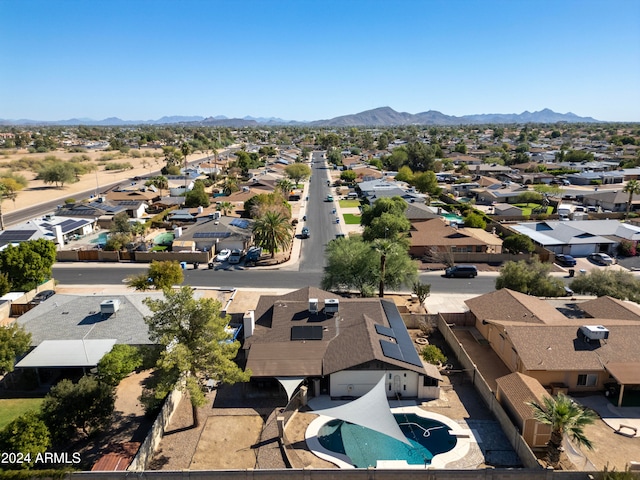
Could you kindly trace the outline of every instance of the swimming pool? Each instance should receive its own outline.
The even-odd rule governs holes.
[[[174,234],[171,232],[165,232],[160,234],[153,239],[153,243],[156,245],[163,245],[163,244],[167,245],[174,241]]]
[[[409,441],[410,445],[405,444],[395,439],[364,427],[339,420],[332,420],[319,429],[318,438],[320,444],[330,451],[347,455],[355,467],[362,468],[376,466],[379,460],[404,460],[410,465],[429,465],[435,455],[449,451],[455,447],[457,439],[451,436],[449,427],[433,419],[423,418],[413,414],[395,414],[394,416],[402,431]]]
[[[469,453],[471,442],[475,440],[471,431],[462,428],[454,421],[442,415],[426,411],[416,406],[392,408],[392,412],[401,429],[409,441],[410,446],[395,439],[367,428],[324,416],[318,416],[307,428],[306,437],[307,445],[314,454],[337,465],[341,468],[444,468],[447,463],[462,458]]]
[[[453,214],[449,213],[447,214],[443,214],[441,215],[444,219],[450,223],[455,223],[461,224],[465,223],[463,217]]]
[[[109,234],[105,232],[102,232],[95,238],[91,240],[90,239],[90,243],[95,244],[104,244],[107,242]]]

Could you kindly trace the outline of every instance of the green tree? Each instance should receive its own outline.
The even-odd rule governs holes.
[[[629,180],[623,189],[623,192],[630,194],[628,198],[625,219],[628,219],[634,195],[640,195],[640,181],[633,179]]]
[[[252,218],[257,218],[262,216],[268,212],[273,212],[278,213],[287,218],[291,218],[291,206],[281,193],[277,190],[269,194],[261,194],[255,195],[247,200],[245,202],[243,207],[246,215]]]
[[[592,443],[585,435],[584,428],[596,421],[597,415],[593,411],[582,406],[566,395],[559,393],[556,397],[544,396],[542,402],[530,402],[526,403],[533,408],[533,415],[536,420],[551,427],[551,436],[547,446],[547,458],[550,464],[555,467],[559,465],[563,436],[568,433],[578,445],[593,449]]]
[[[578,293],[600,296],[608,296],[623,300],[629,300],[640,304],[640,280],[634,277],[632,273],[621,270],[598,270],[596,269],[584,275],[580,275],[573,280],[570,285],[571,289]]]
[[[142,355],[136,347],[125,344],[117,344],[112,347],[112,350],[102,357],[97,366],[98,372],[98,378],[103,382],[114,387],[116,386],[131,373],[142,365],[143,361]]]
[[[433,345],[426,345],[421,349],[420,354],[423,359],[428,363],[435,365],[444,364],[447,360],[447,358],[437,346]]]
[[[223,193],[228,196],[235,192],[239,190],[238,183],[237,179],[231,176],[227,176],[224,180],[222,187]]]
[[[378,217],[373,218],[370,224],[364,228],[363,237],[364,241],[373,241],[377,239],[386,239],[391,240],[405,244],[407,242],[406,235],[410,229],[411,225],[410,221],[404,215],[395,215],[391,213],[385,212]]]
[[[277,212],[267,211],[265,214],[257,218],[254,223],[253,230],[256,245],[263,248],[271,253],[271,258],[275,258],[275,253],[280,249],[285,250],[290,246],[293,236],[293,228],[287,217]]]
[[[217,206],[217,210],[222,211],[223,215],[226,216],[232,211],[234,210],[234,206],[231,202],[225,201],[224,202],[220,202]]]
[[[305,164],[301,163],[294,163],[286,166],[284,170],[286,175],[290,178],[297,184],[302,180],[308,178],[311,174],[311,170],[309,166]]]
[[[58,161],[45,167],[38,172],[36,179],[41,180],[46,184],[55,184],[56,187],[63,187],[65,183],[73,183],[76,179],[75,170],[71,164],[67,162]]]
[[[513,234],[505,238],[503,242],[503,249],[512,254],[527,253],[532,253],[535,249],[534,243],[529,236],[522,234]]]
[[[152,316],[144,317],[149,328],[150,338],[164,348],[156,365],[161,378],[155,392],[158,398],[163,398],[177,385],[181,385],[180,379],[185,373],[184,387],[189,393],[192,406],[194,428],[199,425],[197,407],[204,404],[205,400],[202,388],[207,379],[213,379],[230,384],[248,381],[251,375],[250,371],[244,372],[234,361],[240,346],[239,341],[231,341],[231,335],[224,329],[228,324],[228,318],[222,315],[220,302],[211,298],[193,299],[193,288],[185,286],[177,290],[164,289],[165,300],[146,298],[144,302],[152,312]]]
[[[362,241],[362,237],[349,237],[334,240],[328,243],[326,250],[327,264],[324,269],[324,275],[322,281],[322,288],[329,290],[358,290],[362,296],[370,296],[374,294],[376,288],[383,282],[383,288],[387,287],[396,289],[403,285],[410,285],[417,279],[417,268],[404,247],[400,244],[382,240],[376,243]]]
[[[380,198],[375,201],[373,205],[365,205],[362,212],[361,219],[361,225],[364,227],[369,226],[375,218],[379,217],[384,213],[388,213],[392,215],[405,217],[405,212],[408,205],[405,200],[398,196],[395,196],[390,198],[386,197]]]
[[[543,197],[542,194],[535,191],[527,191],[520,193],[516,199],[516,203],[540,203]]]
[[[420,193],[428,194],[432,196],[438,196],[441,190],[438,185],[437,178],[433,171],[428,171],[418,174],[414,175],[412,183]]]
[[[477,228],[486,229],[486,221],[482,215],[471,210],[464,218],[464,223],[465,227],[473,228]]]
[[[388,146],[389,142],[389,138],[386,132],[382,132],[379,136],[377,140],[377,149],[380,150],[386,150]]]
[[[47,451],[51,445],[51,437],[48,427],[37,412],[30,411],[23,414],[9,423],[0,433],[0,452],[18,452],[30,456],[31,461],[20,464],[19,466],[24,469],[30,468],[34,466],[37,455]]]
[[[0,272],[0,296],[4,296],[5,295],[11,291],[11,283],[9,278],[7,274]]]
[[[356,179],[356,172],[352,170],[345,170],[341,172],[340,177],[341,180],[347,183],[354,183]]]
[[[276,183],[277,188],[281,191],[284,198],[287,199],[290,194],[296,187],[296,185],[290,180],[286,178],[281,178],[283,179],[279,179]]]
[[[192,190],[187,192],[185,196],[185,206],[191,208],[200,206],[204,207],[208,207],[210,204],[209,196],[205,190],[204,183],[200,180],[195,180],[194,186]]]
[[[132,225],[129,217],[126,212],[120,212],[113,217],[110,228],[110,233],[127,233],[127,234],[132,232]]]
[[[70,380],[64,379],[54,386],[46,396],[42,404],[42,417],[55,439],[62,441],[67,441],[71,439],[81,430],[85,436],[104,429],[111,423],[115,400],[112,386],[99,382],[96,377],[82,376],[76,385]]]
[[[420,303],[422,305],[430,294],[431,284],[427,284],[419,282],[414,282],[412,289],[412,292],[417,296]]]
[[[523,260],[517,262],[509,261],[504,264],[500,274],[496,280],[496,289],[508,288],[523,293],[539,296],[560,296],[564,294],[564,285],[561,279],[549,276],[549,273],[551,268],[550,264],[543,263],[536,259],[528,262]]]
[[[406,165],[402,165],[404,166],[399,167],[398,172],[395,177],[395,180],[409,183],[413,182],[414,174],[410,167]],[[405,157],[406,157],[406,152],[403,152]]]
[[[165,176],[160,175],[153,177],[144,183],[147,186],[153,186],[159,190],[162,197],[163,190],[169,189],[168,180]]]
[[[110,235],[106,241],[104,249],[107,251],[120,251],[125,250],[126,246],[133,241],[133,236],[129,233],[118,232]]]
[[[9,245],[0,253],[0,272],[4,273],[11,279],[12,287],[21,290],[31,290],[51,277],[52,273],[52,267],[56,260],[56,246],[53,241],[42,239],[20,242],[17,246]]]
[[[0,375],[13,371],[16,358],[27,352],[31,345],[31,334],[25,331],[23,327],[16,322],[13,322],[5,326],[0,326]]]

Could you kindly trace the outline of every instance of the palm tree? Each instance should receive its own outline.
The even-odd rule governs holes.
[[[633,180],[629,180],[623,189],[623,192],[628,193],[629,197],[627,202],[627,206],[625,218],[626,219],[628,218],[634,194],[636,195],[640,194],[640,182],[634,179]]]
[[[271,258],[274,258],[279,248],[283,250],[290,247],[293,235],[292,231],[293,227],[287,217],[277,212],[267,211],[264,215],[255,220],[253,231],[255,239],[257,245],[271,252]]]
[[[181,152],[184,157],[184,164],[185,186],[185,195],[186,193],[188,180],[187,177],[187,168],[188,164],[187,161],[187,157],[191,152],[192,154],[192,148],[190,144],[186,142],[183,142],[180,149]]]
[[[289,179],[283,178],[281,179],[280,179],[276,182],[276,186],[281,190],[284,197],[287,198],[291,192],[295,187],[295,185]]]
[[[232,210],[233,209],[233,205],[231,202],[225,201],[219,204],[217,208],[218,210],[222,211],[224,216],[227,216],[228,212]]]
[[[597,418],[595,412],[580,405],[564,394],[560,393],[554,398],[549,396],[544,396],[542,404],[535,402],[526,403],[533,408],[533,415],[536,420],[543,424],[550,426],[552,430],[550,439],[547,445],[547,459],[552,466],[557,466],[560,459],[562,441],[565,434],[569,434],[578,445],[584,445],[589,449],[593,449],[592,442],[584,435],[584,427],[593,423]]]

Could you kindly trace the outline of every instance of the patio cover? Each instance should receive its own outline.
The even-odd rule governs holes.
[[[287,394],[288,400],[290,400],[297,387],[302,383],[306,377],[275,377],[278,381],[284,388]]]
[[[68,367],[95,367],[103,356],[111,350],[116,341],[115,339],[102,339],[84,340],[47,340],[43,341],[31,352],[16,364],[16,367],[23,368],[36,368],[41,367],[45,368]]]
[[[613,376],[618,383],[625,385],[640,385],[640,363],[621,363],[611,362],[605,365],[605,369]]]
[[[365,427],[391,437],[406,444],[411,444],[401,430],[392,413],[386,396],[385,385],[385,377],[381,377],[380,380],[369,392],[357,399],[342,405],[336,407],[320,410],[312,411],[316,414],[338,419]]]

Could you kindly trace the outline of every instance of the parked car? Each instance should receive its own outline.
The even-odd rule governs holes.
[[[254,246],[249,248],[246,255],[246,261],[249,262],[255,262],[259,260],[262,254],[262,248]]]
[[[223,262],[229,260],[229,258],[231,254],[231,250],[229,249],[223,249],[218,253],[216,257],[216,261]]]
[[[588,259],[597,264],[606,266],[607,265],[612,265],[614,262],[612,258],[608,255],[603,253],[593,253],[588,256]]]
[[[243,255],[242,251],[238,249],[233,249],[228,259],[229,264],[239,264]]]
[[[560,265],[566,267],[572,267],[576,266],[577,262],[576,262],[575,258],[570,255],[561,254],[557,254],[556,256],[555,254],[555,261]]]
[[[36,294],[33,298],[29,303],[31,305],[37,305],[43,302],[55,294],[55,290],[45,290]]]
[[[564,286],[564,296],[570,297],[574,295],[574,291],[567,286]]]
[[[333,200],[334,200],[332,195],[327,195],[326,200],[324,201],[329,202],[333,202]]]
[[[305,239],[310,237],[310,232],[308,228],[306,227],[304,227],[301,232],[301,236],[304,240]]]
[[[458,265],[456,266],[450,267],[445,270],[445,275],[447,278],[451,278],[455,277],[460,278],[472,278],[477,276],[478,272],[476,266],[472,265]]]

